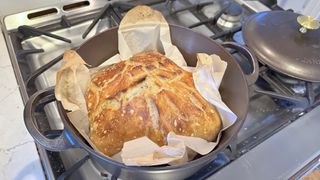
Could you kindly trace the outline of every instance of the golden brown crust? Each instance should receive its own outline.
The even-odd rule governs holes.
[[[210,104],[199,94],[194,85],[191,73],[184,70],[158,52],[146,52],[134,56],[128,60],[113,65],[99,71],[92,79],[86,94],[86,99],[90,122],[90,138],[100,151],[109,156],[116,154],[121,150],[124,142],[143,136],[147,136],[160,146],[166,144],[166,135],[171,131],[181,135],[200,137],[209,141],[214,140],[221,128],[221,120],[219,115],[215,108]]]

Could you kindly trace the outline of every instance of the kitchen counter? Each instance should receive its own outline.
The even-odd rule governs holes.
[[[6,180],[13,179],[15,180],[34,179],[38,180],[45,179],[37,149],[32,137],[30,136],[25,127],[23,117],[23,111],[24,107],[19,90],[8,53],[3,35],[1,32],[0,39],[0,100],[1,104],[0,111],[0,133],[1,131],[0,140],[0,180]]]
[[[283,179],[288,179],[305,167],[310,162],[316,158],[315,162],[320,161],[319,157],[320,153],[320,143],[319,139],[320,135],[320,123],[319,119],[320,111],[320,106],[318,106],[292,123],[263,142],[210,177],[208,180],[235,179],[241,178],[239,179],[252,180],[256,180],[259,176],[258,180]],[[299,175],[305,175],[303,173]]]

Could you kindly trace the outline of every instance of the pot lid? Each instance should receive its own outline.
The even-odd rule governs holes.
[[[256,55],[262,63],[267,65],[277,71],[292,77],[308,81],[319,82],[320,80],[320,31],[318,22],[310,17],[301,17],[301,15],[287,11],[269,11],[255,14],[249,17],[244,24],[243,31],[244,40],[246,44]]]

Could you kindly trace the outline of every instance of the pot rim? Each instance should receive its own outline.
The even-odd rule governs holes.
[[[128,166],[104,155],[96,151],[88,145],[86,141],[75,128],[69,121],[68,123],[68,118],[66,112],[63,107],[60,101],[57,102],[59,113],[62,118],[65,127],[72,136],[76,141],[80,147],[90,153],[90,156],[94,156],[96,158],[101,159],[113,165],[124,169],[131,170],[147,171],[160,172],[169,171],[177,169],[181,169],[198,166],[202,164],[203,166],[207,164],[215,158],[217,154],[227,147],[232,139],[236,136],[240,129],[243,124],[247,114],[248,108],[249,97],[248,92],[248,88],[247,84],[244,86],[246,89],[245,99],[248,101],[243,104],[247,104],[245,108],[245,112],[243,113],[244,117],[238,117],[236,121],[232,126],[238,125],[236,132],[227,140],[222,144],[219,142],[218,146],[212,151],[206,155],[203,156],[196,159],[183,164],[177,165],[158,167],[160,166]],[[234,60],[231,54],[225,50],[225,48],[208,37],[207,37],[202,34],[192,31],[195,33],[203,37],[209,39],[213,43],[219,46],[223,53],[226,53],[229,58]],[[240,67],[239,64],[234,61],[235,65],[240,69],[241,74],[241,78],[245,81],[245,77],[243,72]],[[180,26],[170,24],[170,27],[174,27],[183,29],[189,31],[193,30]],[[105,32],[105,31],[90,38],[85,42],[83,44],[97,37],[101,34]],[[119,27],[114,27],[107,30],[106,31],[117,29]],[[81,45],[79,49],[81,49]],[[223,131],[222,134],[223,137]]]

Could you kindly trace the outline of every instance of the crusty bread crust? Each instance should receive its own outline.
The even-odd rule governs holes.
[[[134,56],[126,61],[122,61],[99,71],[92,79],[85,96],[87,105],[90,123],[90,138],[97,148],[106,155],[111,156],[121,151],[124,142],[143,136],[147,136],[160,146],[166,144],[166,135],[171,131],[180,135],[200,137],[209,141],[214,140],[221,129],[222,123],[219,115],[216,109],[199,94],[195,87],[191,73],[184,70],[163,55],[157,52],[145,52]]]

